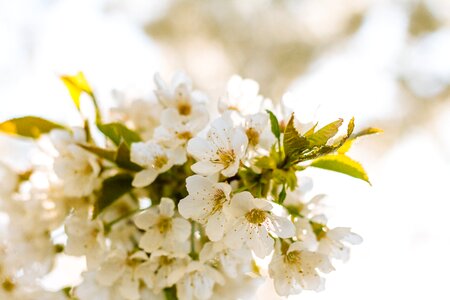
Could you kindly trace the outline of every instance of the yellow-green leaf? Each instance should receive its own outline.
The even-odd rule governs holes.
[[[115,145],[119,146],[123,140],[129,147],[133,142],[138,142],[142,140],[139,134],[129,129],[124,125],[120,123],[109,123],[107,124],[97,124],[97,126],[102,133],[112,141]]]
[[[27,137],[33,138],[37,138],[41,135],[49,132],[54,129],[65,129],[65,127],[45,119],[37,117],[31,116],[27,116],[25,117],[21,117],[8,120],[0,124],[0,131],[9,134],[17,135]]]
[[[63,82],[66,86],[69,92],[72,99],[78,110],[80,110],[80,97],[82,92],[86,92],[89,96],[93,97],[93,93],[91,88],[84,75],[82,72],[79,72],[75,75],[64,75],[60,77]]]
[[[308,136],[308,140],[311,146],[322,146],[326,144],[330,138],[334,137],[338,131],[340,126],[342,125],[343,121],[342,119],[338,119],[338,120],[331,123],[323,127],[316,132]]]
[[[304,137],[300,135],[294,125],[294,116],[293,113],[286,127],[284,132],[283,143],[285,153],[289,161],[294,161],[298,159],[303,151],[308,148],[309,144],[308,140]]]
[[[338,153],[343,154],[347,153],[353,144],[354,141],[359,138],[364,136],[381,133],[383,132],[383,130],[376,128],[367,128],[360,131],[355,134],[350,136],[351,133],[349,134],[350,138],[345,141],[342,146],[338,149]]]
[[[320,157],[313,161],[310,166],[317,167],[315,168],[320,168],[337,172],[351,176],[365,181],[370,184],[369,178],[362,165],[358,162],[345,155],[341,154],[334,154],[332,155],[328,155]]]
[[[369,128],[364,129],[353,135],[355,136],[352,137],[356,138],[364,136],[369,135],[380,133],[384,132],[383,131],[382,129],[369,127]]]

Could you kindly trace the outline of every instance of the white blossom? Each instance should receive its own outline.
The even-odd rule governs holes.
[[[241,160],[244,156],[248,145],[248,140],[242,128],[238,127],[233,127],[233,123],[230,118],[224,117],[215,120],[212,124],[207,136],[206,140],[199,137],[195,137],[188,142],[188,152],[198,161],[192,165],[192,170],[197,173],[206,176],[221,172],[221,174],[227,177],[231,177],[237,173]]]
[[[214,268],[210,266],[199,261],[192,261],[188,266],[186,271],[186,275],[182,279],[178,281],[176,285],[177,291],[177,295],[180,300],[204,300],[211,299],[213,292],[213,290],[216,284],[223,285],[225,281],[223,275]]]
[[[89,220],[90,217],[85,210],[78,210],[67,218],[65,225],[65,232],[67,235],[67,243],[64,249],[66,254],[76,256],[86,256],[87,265],[88,269],[93,269],[98,266],[102,259],[106,249],[106,243],[104,235],[103,226],[100,220]]]
[[[187,252],[189,245],[187,242],[191,229],[191,224],[186,220],[180,217],[175,217],[175,203],[170,198],[162,198],[158,207],[153,207],[137,215],[134,220],[137,227],[145,231],[139,242],[139,247],[149,253],[155,250],[160,249],[176,252]]]
[[[101,285],[108,286],[115,286],[123,299],[132,300],[140,299],[140,294],[139,287],[140,283],[138,278],[134,274],[137,266],[148,258],[145,253],[140,251],[136,252],[129,256],[123,249],[116,249],[111,251],[102,263],[96,275],[96,279]]]
[[[175,74],[169,86],[167,85],[157,73],[154,78],[157,88],[154,92],[162,105],[166,108],[174,108],[183,119],[201,118],[201,119],[208,115],[208,112],[204,104],[204,103],[207,98],[203,93],[193,90],[191,80],[183,73],[180,72]]]
[[[226,210],[230,203],[230,198],[231,186],[226,183],[218,183],[214,182],[209,179],[199,175],[194,175],[187,178],[186,183],[186,187],[189,193],[187,197],[181,200],[178,206],[179,212],[183,217],[192,219],[205,226],[205,230],[209,240],[216,241],[220,240],[223,236],[226,224],[228,220],[225,210]]]
[[[154,250],[151,254],[149,259],[136,268],[135,276],[144,281],[148,288],[152,289],[156,293],[160,293],[164,288],[171,287],[182,278],[187,270],[188,263],[190,262],[189,256],[182,254],[178,254],[163,250]]]
[[[255,81],[251,79],[243,79],[237,75],[233,75],[229,80],[227,84],[227,95],[219,99],[219,111],[223,113],[228,110],[236,111],[243,114],[250,114],[259,112],[261,108],[263,97],[259,95],[259,84]]]
[[[145,169],[137,173],[134,178],[132,185],[136,187],[143,187],[152,183],[158,175],[167,171],[175,164],[180,164],[185,163],[186,157],[181,149],[168,149],[163,147],[159,144],[151,140],[151,141],[134,143],[131,146],[131,161],[145,168]]]
[[[318,252],[333,258],[344,261],[348,261],[350,254],[350,249],[347,244],[356,245],[362,243],[362,238],[358,234],[351,232],[350,228],[342,227],[338,227],[332,229],[324,228],[324,234],[318,236]]]
[[[204,245],[200,254],[200,261],[211,261],[213,264],[218,266],[222,272],[231,278],[237,278],[240,274],[245,274],[251,271],[252,261],[252,255],[250,250],[245,248],[235,249],[228,247],[225,243],[221,242],[209,242]]]
[[[277,216],[271,212],[273,206],[266,199],[255,198],[248,192],[242,192],[234,195],[231,201],[230,211],[236,219],[234,223],[227,233],[225,240],[226,244],[232,248],[238,248],[245,244],[259,257],[262,258],[270,254],[274,246],[274,241],[270,234],[272,233],[282,238],[288,238],[295,235],[295,228],[291,221],[286,218]]]
[[[160,118],[163,108],[158,102],[142,100],[126,101],[126,99],[119,99],[121,104],[117,107],[111,109],[112,120],[118,122],[125,124],[126,126],[140,134],[143,139],[148,139],[152,138],[155,128],[159,126],[160,122]]]
[[[280,250],[283,246],[277,248],[269,266],[269,275],[274,280],[275,290],[281,296],[286,296],[299,293],[303,290],[313,290],[318,291],[324,288],[324,280],[317,271],[319,270],[325,273],[331,272],[334,269],[326,256],[318,253],[308,251],[302,242],[293,242],[287,249]]]
[[[263,149],[268,151],[275,141],[275,137],[272,133],[269,124],[269,115],[266,113],[256,113],[258,114],[249,115],[245,117],[245,124],[244,126],[247,137],[248,137],[249,145],[253,150]]]
[[[178,111],[173,108],[167,108],[161,114],[161,125],[155,129],[154,139],[159,143],[169,148],[174,148],[186,145],[188,140],[193,137],[205,127],[208,121],[208,115],[201,115],[196,118],[185,120],[184,121]]]

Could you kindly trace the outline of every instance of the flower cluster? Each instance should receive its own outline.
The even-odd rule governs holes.
[[[217,111],[206,95],[194,89],[189,78],[180,73],[169,84],[156,75],[154,99],[139,100],[113,108],[108,114],[102,114],[92,89],[82,74],[61,77],[84,120],[84,126],[71,128],[37,117],[25,117],[8,120],[0,124],[0,131],[34,139],[39,157],[26,172],[15,172],[7,165],[0,165],[0,176],[2,183],[0,208],[9,218],[0,247],[0,299],[128,299],[169,299],[192,300],[250,298],[266,274],[272,279],[277,293],[282,296],[296,294],[304,290],[322,290],[324,282],[324,274],[333,271],[333,260],[348,260],[350,244],[358,244],[362,239],[345,227],[330,228],[321,209],[323,196],[310,197],[310,179],[299,174],[310,166],[339,172],[367,181],[367,176],[360,164],[345,154],[357,137],[378,132],[374,127],[354,133],[354,121],[350,120],[344,133],[338,136],[341,119],[320,128],[315,124],[303,124],[281,104],[277,104],[259,95],[259,85],[252,80],[233,76],[228,83],[226,94],[218,100]],[[46,291],[38,282],[50,271],[56,256],[65,255],[86,257],[86,265],[82,283],[54,292]],[[95,119],[85,115],[81,109],[82,95],[87,95],[96,110]]]

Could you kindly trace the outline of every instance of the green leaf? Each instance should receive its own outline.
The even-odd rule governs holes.
[[[79,72],[75,75],[64,75],[59,78],[63,81],[63,82],[67,88],[74,103],[78,110],[80,110],[80,99],[81,93],[86,92],[89,96],[93,97],[93,92],[83,73]]]
[[[256,158],[255,162],[255,166],[262,169],[276,169],[277,167],[277,163],[275,159],[271,157],[265,156],[264,157],[260,157]]]
[[[347,156],[342,154],[337,154],[333,155],[328,155],[318,158],[312,162],[310,166],[320,168],[337,172],[351,176],[365,181],[370,184],[369,178],[361,164]]]
[[[122,167],[129,170],[136,171],[140,171],[144,168],[130,161],[130,150],[128,146],[125,142],[121,142],[119,146],[116,153],[114,160],[118,166]]]
[[[65,127],[61,125],[55,123],[42,118],[31,116],[27,116],[25,117],[21,117],[8,120],[0,124],[0,131],[8,134],[12,134],[27,137],[33,138],[37,138],[41,135],[49,132],[54,129],[65,129]]]
[[[118,174],[114,176],[109,178],[104,181],[95,205],[94,210],[94,218],[98,216],[104,209],[108,207],[125,194],[129,192],[132,188],[132,184],[133,178],[130,174]]]
[[[277,118],[270,110],[266,110],[266,111],[269,115],[271,124],[271,130],[273,134],[274,134],[278,141],[280,139],[280,135],[281,133],[278,119]]]
[[[286,185],[292,190],[294,190],[297,185],[297,181],[296,170],[292,168],[288,170],[279,169],[275,169],[272,174],[273,181],[277,184],[281,184]]]
[[[294,125],[294,117],[293,113],[285,129],[283,141],[284,150],[288,161],[294,161],[298,159],[301,155],[303,151],[309,147],[309,140],[299,134]]]
[[[142,140],[139,134],[129,129],[124,125],[120,123],[110,123],[106,124],[97,124],[97,126],[102,133],[112,141],[115,145],[119,146],[123,139],[128,146],[135,142],[138,142]]]
[[[286,188],[284,184],[282,187],[282,189],[278,196],[278,203],[282,204],[286,198]]]
[[[130,161],[130,151],[127,145],[123,141],[116,150],[105,149],[94,146],[82,144],[77,144],[82,148],[98,156],[99,157],[107,160],[114,163],[121,168],[133,171],[138,171],[142,170],[142,167]]]
[[[166,288],[163,290],[164,294],[166,300],[178,300],[176,293],[176,289],[174,285],[173,287],[167,288]]]
[[[116,152],[117,151],[105,149],[94,146],[83,144],[77,144],[81,147],[87,151],[88,151],[96,155],[101,158],[105,159],[112,162],[115,162]]]
[[[334,137],[338,131],[340,126],[341,126],[343,122],[342,118],[338,120],[333,122],[327,125],[320,129],[316,132],[312,134],[307,138],[311,146],[322,146],[326,144],[330,138]]]

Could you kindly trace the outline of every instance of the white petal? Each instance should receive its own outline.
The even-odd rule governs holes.
[[[148,229],[156,223],[158,215],[156,213],[153,208],[150,209],[145,211],[139,214],[134,217],[134,221],[137,227],[141,229],[147,230]]]
[[[191,166],[192,171],[199,174],[207,176],[212,175],[218,172],[223,169],[223,165],[210,162],[211,161],[199,161]]]
[[[191,224],[186,220],[182,218],[174,218],[172,221],[172,234],[174,238],[178,241],[182,242],[187,240],[191,232]]]
[[[221,173],[226,177],[230,177],[234,176],[237,172],[239,168],[240,162],[240,160],[235,160],[230,166],[225,169],[223,169]]]
[[[125,264],[126,256],[123,252],[119,251],[115,251],[102,263],[100,268],[97,273],[97,281],[103,285],[110,286],[121,276],[125,269]]]
[[[263,258],[270,254],[272,251],[274,247],[274,241],[270,236],[264,226],[260,226],[251,232],[251,240],[249,236],[249,238],[247,242],[250,247],[259,258]]]
[[[244,155],[248,145],[248,140],[247,136],[243,130],[239,128],[236,128],[233,133],[231,143],[234,150],[238,158],[242,158]]]
[[[231,133],[232,125],[231,121],[226,118],[219,118],[214,120],[208,133],[208,139],[212,141],[215,146],[221,149],[230,149],[231,143]]]
[[[172,217],[174,214],[175,203],[174,202],[172,199],[163,197],[158,207],[159,207],[159,211],[160,215],[167,217]]]
[[[144,187],[150,184],[155,180],[158,175],[158,171],[157,173],[156,170],[152,169],[144,169],[136,174],[132,182],[133,187]]]
[[[132,275],[131,270],[128,270],[121,279],[121,283],[119,287],[120,294],[127,300],[136,300],[140,299],[139,284],[139,280],[132,279]]]
[[[150,229],[152,230],[147,231],[141,238],[139,242],[139,247],[145,251],[149,253],[159,248],[161,245],[163,241],[163,237],[158,230],[154,229]]]
[[[203,194],[207,194],[213,189],[212,185],[214,185],[212,181],[202,176],[198,175],[194,175],[189,177],[186,179],[186,187],[190,195],[191,194],[197,193]]]
[[[213,148],[207,141],[202,138],[196,137],[193,138],[188,141],[187,149],[188,153],[198,160],[208,160],[215,155],[216,149]]]
[[[276,234],[279,237],[283,238],[287,238],[295,236],[295,227],[293,223],[285,217],[281,217],[273,215],[268,219],[270,219],[269,228],[269,230]]]
[[[233,249],[237,249],[241,248],[244,243],[247,239],[247,231],[246,233],[247,225],[249,223],[246,222],[245,217],[242,217],[237,220],[235,224],[230,228],[225,236],[224,241],[227,246]]]
[[[225,226],[226,222],[226,218],[224,214],[220,212],[217,212],[209,217],[208,221],[206,225],[206,233],[209,239],[214,242],[221,240],[224,234]]]
[[[203,222],[203,220],[204,216],[208,213],[210,208],[209,207],[207,202],[206,201],[198,200],[189,195],[188,196],[179,201],[178,208],[179,212],[184,218],[188,219],[190,218],[199,222]]]
[[[251,193],[250,193],[246,191],[245,192],[241,192],[234,195],[231,200],[230,209],[231,214],[232,214],[237,217],[242,216],[249,211],[254,208],[255,208],[254,202],[253,201],[254,199]]]

